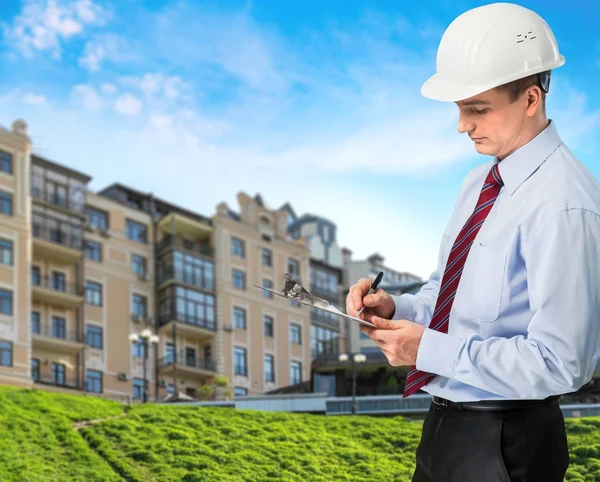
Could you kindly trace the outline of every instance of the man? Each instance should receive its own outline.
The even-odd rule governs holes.
[[[436,74],[421,87],[423,96],[456,104],[459,110],[458,131],[469,135],[477,152],[494,158],[467,174],[441,242],[437,268],[417,295],[392,296],[380,290],[366,297],[371,282],[363,278],[350,288],[346,310],[352,316],[365,304],[364,316],[379,328],[360,327],[378,344],[392,366],[410,365],[403,396],[422,390],[433,396],[417,451],[413,481],[453,482],[518,481],[562,482],[568,466],[569,457],[563,416],[557,401],[559,395],[575,391],[591,379],[597,359],[600,340],[600,185],[560,139],[555,123],[545,117],[545,96],[549,87],[550,71],[565,64],[549,26],[534,12],[513,4],[493,4],[473,9],[456,18],[445,32],[438,49]]]

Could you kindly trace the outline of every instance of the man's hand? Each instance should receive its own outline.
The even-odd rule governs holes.
[[[365,309],[359,318],[370,321],[373,316],[377,316],[385,318],[391,318],[395,310],[395,303],[391,296],[386,292],[379,288],[374,293],[366,296],[371,286],[371,281],[366,278],[361,278],[355,284],[350,287],[346,300],[346,312],[351,316],[356,316],[356,314],[364,305]]]
[[[372,316],[370,321],[379,328],[373,328],[363,325],[360,326],[361,331],[371,338],[381,349],[391,366],[416,365],[417,355],[421,339],[425,329],[422,325],[417,324],[407,320],[389,320],[376,316]]]

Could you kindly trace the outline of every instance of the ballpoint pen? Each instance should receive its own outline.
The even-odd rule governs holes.
[[[377,289],[383,277],[383,272],[379,272],[379,273],[373,282],[366,296],[367,296],[374,293]],[[365,307],[363,303],[363,307],[357,312],[356,317],[357,319],[363,311]]]

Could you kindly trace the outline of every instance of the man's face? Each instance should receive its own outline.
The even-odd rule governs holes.
[[[527,117],[527,96],[522,96],[515,102],[511,104],[508,91],[493,89],[456,103],[459,109],[458,132],[467,133],[473,141],[477,152],[484,155],[496,156],[502,159],[522,145],[521,141],[522,129]]]

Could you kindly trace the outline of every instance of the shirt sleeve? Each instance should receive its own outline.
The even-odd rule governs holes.
[[[458,337],[426,329],[418,352],[416,366],[420,370],[455,379],[470,385],[507,398],[542,398],[576,391],[591,379],[597,361],[600,342],[600,324],[597,317],[600,312],[600,258],[598,251],[600,235],[600,215],[584,209],[569,209],[554,215],[525,246],[528,290],[532,317],[526,334],[508,338],[496,337],[483,340],[472,337]]]
[[[395,303],[395,311],[391,319],[396,320],[404,319],[428,327],[433,315],[440,288],[441,279],[445,268],[445,262],[448,240],[444,234],[440,248],[437,268],[430,276],[426,284],[422,286],[419,292],[415,294],[405,293],[401,295],[391,295]]]

